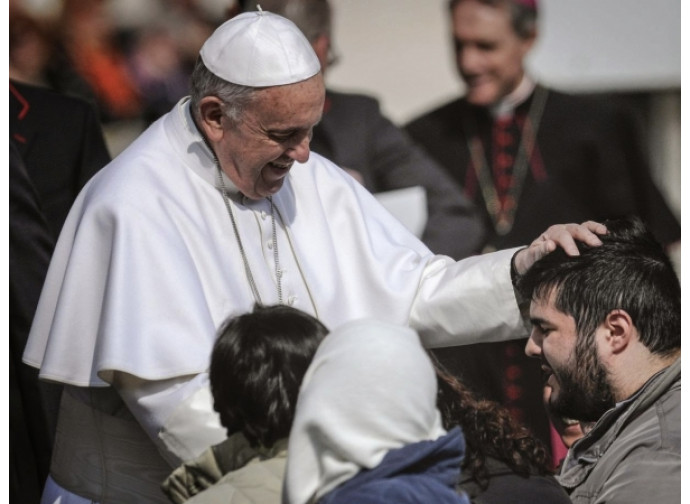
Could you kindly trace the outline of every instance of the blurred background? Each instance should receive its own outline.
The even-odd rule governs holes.
[[[539,81],[560,90],[581,93],[601,93],[624,102],[636,111],[646,133],[654,176],[672,208],[680,216],[681,32],[681,0],[658,0],[654,2],[639,0],[540,0],[539,37],[528,61],[528,68]],[[331,87],[368,92],[378,97],[386,114],[400,124],[458,95],[462,85],[456,73],[446,0],[333,0],[336,52],[344,55],[327,75]]]
[[[236,0],[10,0],[10,78],[86,97],[97,105],[111,155],[115,156],[151,122],[171,108],[178,99],[186,94],[189,71],[205,38],[232,12]],[[681,123],[681,0],[578,0],[541,0],[540,7],[539,38],[529,60],[530,72],[542,82],[562,91],[601,94],[629,105],[636,113],[646,137],[654,177],[673,210],[680,217]],[[341,56],[326,77],[332,89],[363,92],[379,98],[385,114],[399,125],[458,94],[461,90],[453,60],[446,0],[333,0],[335,52]]]

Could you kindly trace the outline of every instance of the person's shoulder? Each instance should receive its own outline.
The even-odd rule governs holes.
[[[279,504],[281,500],[282,485],[286,459],[282,456],[261,461],[256,460],[249,463],[242,468],[227,474],[211,487],[186,502],[194,504]]]
[[[549,88],[548,91],[547,105],[555,114],[566,116],[585,116],[591,119],[624,115],[627,109],[617,100],[612,98],[608,95],[600,93],[571,93]]]
[[[484,488],[475,482],[471,475],[463,473],[458,486],[468,494],[472,500],[486,504],[497,504],[508,501],[525,502],[548,502],[554,504],[563,504],[570,503],[570,499],[565,491],[553,476],[536,474],[536,470],[527,476],[517,474],[504,462],[492,457],[486,457],[486,468],[488,472],[488,485]]]
[[[326,95],[334,104],[343,105],[353,105],[374,106],[379,107],[380,100],[376,96],[360,93],[352,93],[328,89]]]
[[[91,103],[80,97],[71,95],[67,95],[51,89],[10,80],[10,101],[14,100],[20,103],[28,114],[32,108],[44,114],[46,110],[55,110],[67,114],[95,112]]]
[[[428,128],[434,125],[446,123],[450,121],[455,122],[467,107],[467,102],[461,98],[458,98],[445,102],[414,118],[406,124],[406,128],[411,130]]]

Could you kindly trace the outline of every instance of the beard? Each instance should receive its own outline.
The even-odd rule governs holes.
[[[608,378],[606,369],[600,363],[593,338],[579,338],[573,357],[563,366],[551,367],[559,385],[559,392],[557,396],[552,398],[549,404],[550,410],[559,417],[571,418],[586,422],[595,422],[608,410],[615,406],[615,399]]]

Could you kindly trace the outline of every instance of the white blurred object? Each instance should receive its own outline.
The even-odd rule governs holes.
[[[418,237],[421,237],[428,218],[426,193],[423,187],[419,186],[412,187],[384,192],[375,193],[374,195],[379,202],[408,229]]]

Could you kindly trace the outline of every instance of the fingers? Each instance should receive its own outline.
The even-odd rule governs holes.
[[[549,242],[553,242],[555,246],[548,251],[554,251],[556,246],[561,247],[568,255],[579,256],[579,251],[577,247],[576,240],[591,246],[598,246],[603,244],[597,234],[605,234],[607,231],[605,225],[592,221],[588,221],[581,224],[574,224],[556,225],[549,227],[545,233],[543,233],[537,241]]]
[[[599,235],[605,234],[608,232],[606,227],[604,224],[593,221],[587,221],[581,224],[585,227],[590,231]]]
[[[541,237],[534,241],[530,246],[519,251],[515,257],[515,267],[518,274],[521,275],[525,273],[534,263],[552,251],[556,249],[556,243],[550,239]]]
[[[579,241],[591,246],[598,246],[602,243],[598,235],[606,234],[607,230],[604,225],[593,221],[588,221],[581,224],[561,224],[551,226],[527,247],[516,254],[515,265],[518,274],[523,274],[537,261],[560,247],[569,255],[576,256],[580,254],[576,242]]]

